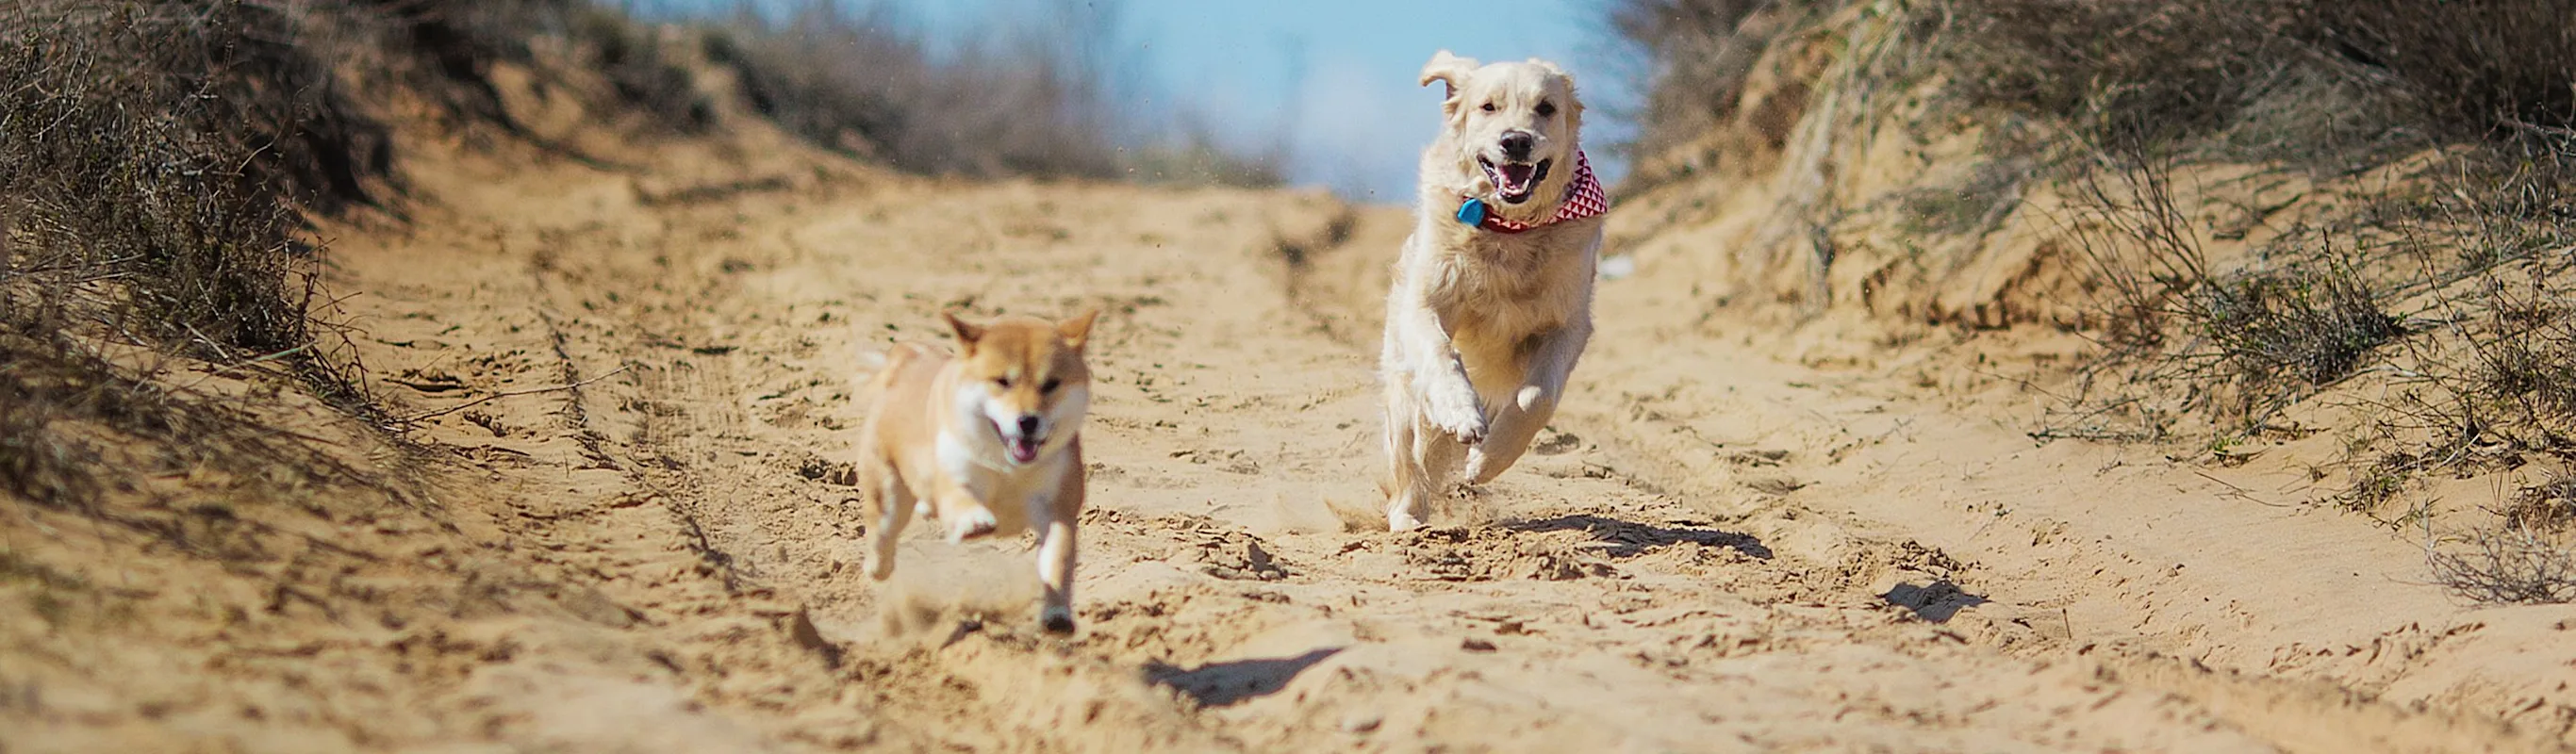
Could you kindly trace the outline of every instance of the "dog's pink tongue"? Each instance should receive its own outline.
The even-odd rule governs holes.
[[[1032,461],[1037,457],[1039,445],[1034,441],[1026,439],[1018,439],[1008,442],[1008,449],[1013,459],[1018,462],[1025,463]]]
[[[1499,168],[1508,187],[1516,189],[1527,186],[1535,171],[1535,167],[1528,165],[1506,165]]]

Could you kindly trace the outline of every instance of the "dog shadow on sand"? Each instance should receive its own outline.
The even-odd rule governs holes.
[[[1196,668],[1186,669],[1157,662],[1149,663],[1143,671],[1148,682],[1169,687],[1192,698],[1204,707],[1221,707],[1282,691],[1299,673],[1341,651],[1339,646],[1315,649],[1293,657],[1248,659],[1207,664]]]
[[[1628,558],[1656,548],[1685,543],[1730,549],[1753,558],[1766,560],[1773,557],[1773,551],[1752,535],[1686,524],[1660,526],[1618,519],[1592,514],[1573,514],[1546,518],[1511,521],[1502,524],[1503,528],[1517,532],[1540,533],[1562,531],[1584,531],[1605,545],[1603,553],[1614,558]]]

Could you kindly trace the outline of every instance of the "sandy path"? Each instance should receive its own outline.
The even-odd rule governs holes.
[[[1561,421],[1519,467],[1420,534],[1345,533],[1328,503],[1375,505],[1374,300],[1403,218],[1310,196],[1103,186],[959,185],[885,176],[794,151],[714,154],[678,147],[644,178],[465,157],[415,169],[436,206],[407,232],[343,231],[344,286],[361,291],[369,361],[415,409],[455,406],[473,395],[579,383],[581,388],[513,395],[438,417],[420,438],[457,457],[441,496],[464,534],[527,565],[546,599],[500,615],[460,615],[436,630],[459,639],[431,708],[456,710],[447,729],[502,743],[633,750],[876,747],[1019,750],[1866,750],[2487,751],[2545,747],[2481,715],[2404,709],[2337,689],[2361,670],[2316,667],[2279,678],[2213,671],[2175,655],[2256,672],[2285,646],[2366,642],[2397,627],[2283,593],[2327,584],[2437,602],[2420,588],[2387,589],[2387,536],[2357,525],[2219,505],[2196,473],[2071,443],[2039,448],[1995,423],[1945,412],[1893,380],[1782,363],[1694,318],[1685,279],[1644,275],[1608,284],[1602,331]],[[1094,349],[1093,488],[1072,640],[1038,636],[1025,609],[1035,589],[1020,545],[954,548],[914,536],[895,582],[880,588],[857,573],[862,523],[845,480],[853,354],[894,337],[933,340],[938,309],[1055,314],[1087,303],[1108,306]],[[2073,487],[2153,489],[2135,511],[2062,501]],[[1002,611],[982,623],[960,623],[960,608]]]

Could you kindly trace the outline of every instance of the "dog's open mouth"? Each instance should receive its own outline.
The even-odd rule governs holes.
[[[1032,462],[1037,458],[1042,445],[1042,438],[1031,436],[1022,436],[1016,437],[1003,433],[1002,438],[1008,455],[1014,463],[1025,464]]]
[[[1546,178],[1553,163],[1552,159],[1531,163],[1509,162],[1499,165],[1480,157],[1480,165],[1496,187],[1497,197],[1507,204],[1520,204],[1530,199],[1535,192],[1538,184]]]

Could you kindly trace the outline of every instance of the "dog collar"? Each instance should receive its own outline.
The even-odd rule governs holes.
[[[1511,220],[1490,212],[1483,199],[1471,197],[1464,198],[1455,216],[1459,222],[1493,232],[1516,234],[1545,225],[1598,216],[1606,213],[1609,203],[1606,193],[1588,163],[1588,156],[1578,150],[1576,172],[1565,198],[1554,215],[1538,223],[1527,223]]]

